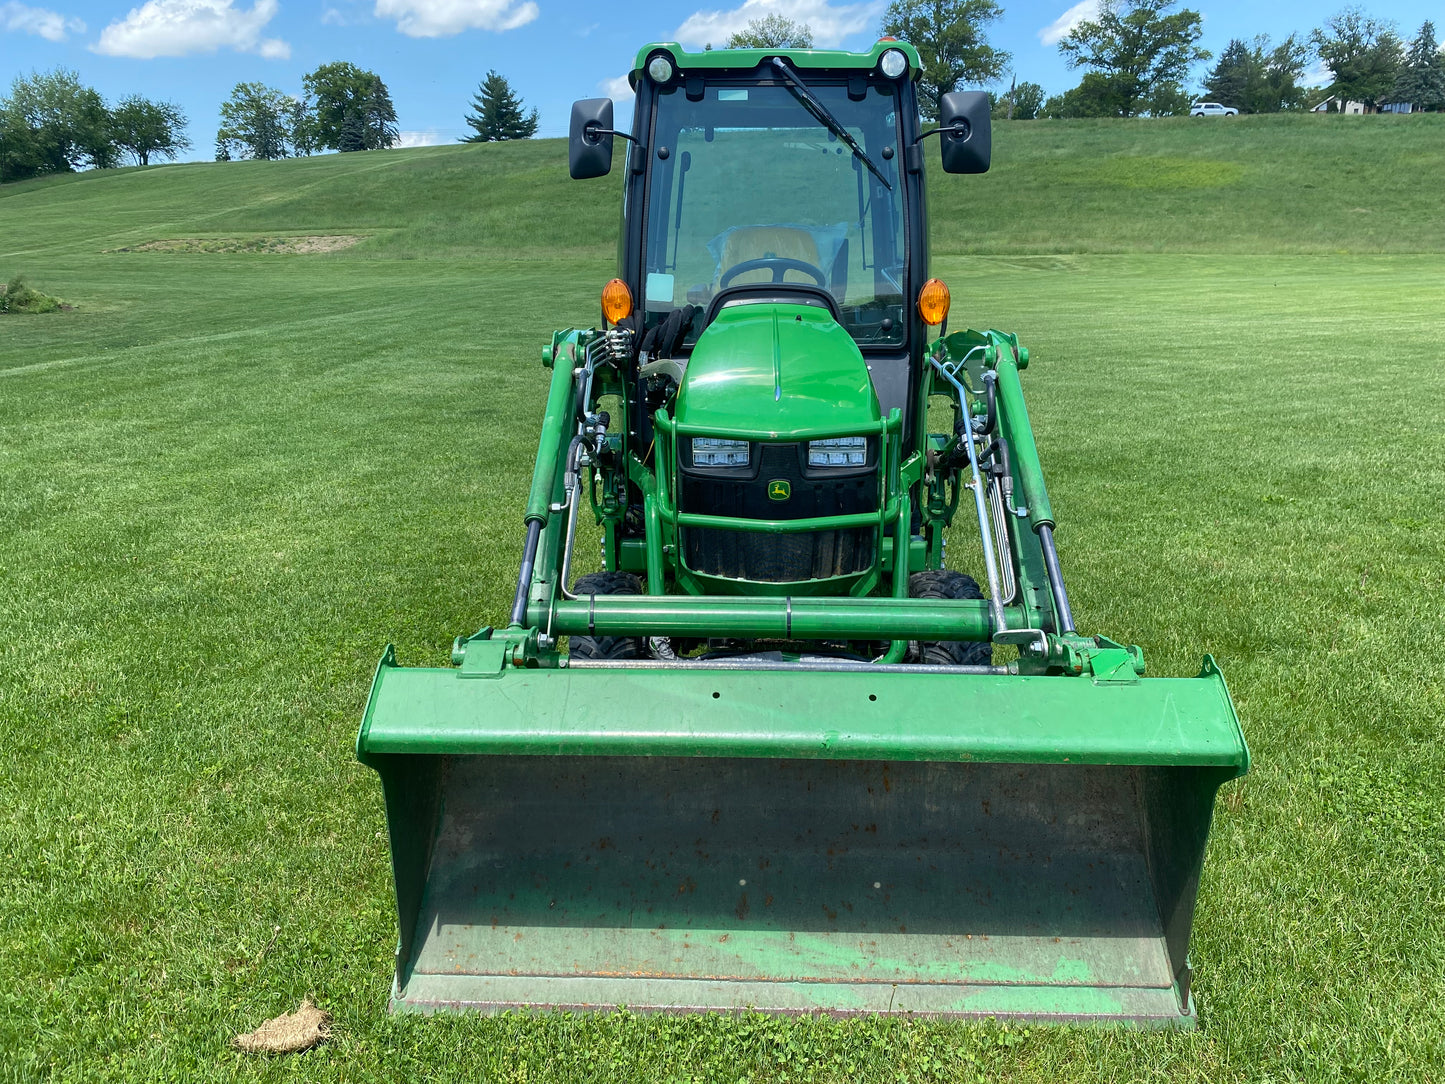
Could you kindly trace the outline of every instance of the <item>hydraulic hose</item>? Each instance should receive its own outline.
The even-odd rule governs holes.
[[[1042,524],[1037,530],[1060,626],[1059,632],[1065,634],[1075,632],[1075,626],[1065,588],[1051,526]]]
[[[527,531],[518,584],[510,616],[510,625],[519,627],[525,624],[527,603],[542,526],[541,520],[528,520]]]

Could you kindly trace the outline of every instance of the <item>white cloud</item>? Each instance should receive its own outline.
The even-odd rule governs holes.
[[[83,21],[44,8],[30,7],[15,0],[0,4],[0,27],[6,30],[33,34],[52,42],[64,41],[68,32],[83,33],[86,28]]]
[[[407,148],[435,146],[443,144],[443,137],[435,128],[423,131],[411,130],[399,132],[399,137],[394,147]]]
[[[598,85],[599,90],[606,96],[616,100],[622,100],[629,101],[633,99],[634,93],[627,75],[622,75],[614,78],[602,80]]]
[[[92,50],[103,54],[144,59],[211,53],[223,48],[258,54],[267,59],[285,59],[290,57],[290,45],[278,39],[262,39],[261,32],[278,11],[278,0],[257,0],[249,10],[233,8],[231,0],[148,0],[142,7],[132,9],[125,18],[106,27]]]
[[[504,31],[515,29],[535,19],[539,12],[537,4],[531,0],[437,0],[376,0],[374,10],[377,17],[395,20],[398,30],[409,36],[420,38],[450,36],[469,29]]]
[[[776,13],[809,26],[818,47],[836,47],[848,36],[862,31],[874,24],[885,6],[882,0],[874,0],[848,5],[834,5],[825,0],[745,0],[740,7],[727,11],[698,11],[687,18],[672,36],[681,44],[699,46],[709,43],[723,48],[732,34],[743,29],[750,22]]]
[[[1317,61],[1311,69],[1305,72],[1301,78],[1302,85],[1307,87],[1326,86],[1333,84],[1334,80],[1333,74],[1323,61]]]
[[[1069,34],[1079,23],[1096,19],[1100,11],[1099,0],[1080,0],[1047,26],[1038,31],[1038,37],[1043,46],[1055,45]]]

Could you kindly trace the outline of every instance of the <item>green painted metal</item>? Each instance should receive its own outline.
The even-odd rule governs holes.
[[[363,761],[377,754],[486,754],[754,757],[1177,766],[1247,769],[1248,755],[1225,685],[1211,659],[1199,678],[1113,681],[1008,675],[835,671],[725,671],[508,667],[495,681],[470,680],[464,670],[397,667],[389,658],[380,665],[357,744]]]
[[[539,439],[537,462],[525,515],[525,521],[546,522],[550,506],[555,498],[556,484],[560,469],[560,456],[570,439],[574,423],[576,388],[571,366],[577,355],[575,337],[570,337],[560,344],[554,339],[553,357],[560,359],[552,363],[552,376]]]
[[[895,1011],[1192,1026],[1186,938],[1215,788],[1246,769],[1248,756],[1222,680],[1209,660],[1201,677],[1112,683],[989,675],[508,669],[492,680],[469,680],[462,671],[397,668],[389,654],[377,672],[357,752],[385,781],[402,931],[393,1004],[396,1009],[638,1006],[677,1009],[761,1007],[778,1011]]]
[[[842,436],[880,433],[883,423],[867,367],[855,341],[824,309],[800,304],[757,304],[723,309],[698,339],[676,398],[673,417],[678,434],[696,433],[750,440],[796,440],[814,436]]]
[[[988,641],[991,631],[986,603],[980,600],[941,601],[901,598],[710,596],[672,596],[597,596],[572,601],[558,600],[548,609],[533,606],[528,615],[529,623],[561,635],[631,635],[714,636],[797,640],[914,639]],[[1024,611],[1012,607],[1005,610],[1016,627],[1023,627]]]
[[[751,519],[695,513],[677,513],[673,518],[679,526],[708,526],[736,530],[770,533],[794,531],[837,529],[853,527],[878,526],[886,517],[882,512],[872,512],[789,520],[773,520]]]
[[[879,41],[867,52],[815,49],[716,49],[690,53],[675,42],[660,42],[644,45],[637,53],[629,76],[634,86],[650,57],[659,52],[669,53],[680,71],[697,70],[719,71],[731,69],[743,71],[751,70],[771,56],[785,56],[796,68],[809,69],[869,70],[875,68],[883,52],[891,48],[901,49],[908,58],[911,78],[917,79],[920,72],[920,61],[916,48],[908,43]]]
[[[1224,680],[1209,657],[1199,678],[1146,678],[1140,649],[1062,629],[1038,531],[1055,523],[1018,376],[1030,359],[1012,334],[962,330],[926,347],[963,385],[940,378],[914,341],[907,404],[883,416],[861,349],[822,308],[763,301],[721,310],[667,386],[650,386],[628,354],[596,329],[557,331],[542,358],[553,369],[525,517],[536,564],[517,602],[518,623],[455,641],[452,669],[398,668],[390,648],[378,668],[357,742],[358,757],[378,772],[385,792],[399,919],[394,1010],[531,1006],[926,1013],[1192,1027],[1188,937],[1217,787],[1248,770],[1249,755]],[[742,519],[677,508],[681,442],[702,434],[765,442],[866,434],[880,442],[878,512],[802,520]],[[1002,516],[1017,596],[994,615],[985,601],[909,599],[909,572],[944,565],[943,537],[972,475],[963,434],[988,413],[991,383],[997,435],[1008,445],[1006,476],[1022,513]],[[766,535],[865,526],[877,529],[873,567],[835,579],[759,583],[693,573],[682,558],[681,530],[697,525]],[[565,466],[578,448],[607,566],[645,575],[645,594],[566,598],[562,581],[570,501]],[[696,663],[584,664],[563,640],[587,635],[750,648],[754,654]],[[900,666],[913,642],[954,640],[1017,645],[1018,660],[988,673]],[[665,49],[681,69],[750,71],[777,49],[687,53],[667,43],[643,47],[637,65]],[[894,43],[861,54],[785,49],[795,65],[816,72],[869,70]],[[846,644],[886,665],[814,669],[820,641]],[[945,396],[957,415],[954,435],[927,434],[924,423],[933,396]],[[927,254],[912,246],[909,280],[923,281]],[[621,399],[608,428],[599,432],[602,397]]]

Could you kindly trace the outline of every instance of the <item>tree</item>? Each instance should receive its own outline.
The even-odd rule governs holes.
[[[727,48],[784,48],[811,49],[814,44],[812,31],[807,23],[795,21],[778,13],[773,13],[761,18],[753,19],[741,30],[731,35],[727,43]]]
[[[309,156],[320,148],[317,141],[317,124],[314,111],[308,98],[292,98],[287,119],[289,123],[289,139],[293,154],[300,156]]]
[[[496,72],[489,70],[472,102],[472,112],[464,118],[475,133],[460,140],[468,143],[531,138],[536,132],[539,121],[537,110],[524,115],[522,103],[512,90],[508,81]]]
[[[116,164],[118,151],[111,134],[111,116],[100,93],[81,84],[77,73],[59,67],[53,71],[14,78],[9,97],[0,101],[0,129],[5,145],[0,151],[0,179],[11,180],[51,173],[70,172],[86,166],[105,168]]]
[[[1078,86],[1063,94],[1049,98],[1044,107],[1044,115],[1051,118],[1064,119],[1098,117],[1117,117],[1121,115],[1122,106],[1115,83],[1102,74],[1095,72],[1086,72]]]
[[[1220,55],[1217,63],[1204,80],[1203,89],[1207,98],[1238,109],[1241,113],[1254,111],[1248,106],[1256,87],[1263,82],[1263,67],[1257,55],[1241,39],[1231,39]]]
[[[314,103],[314,125],[310,132],[315,149],[366,150],[389,148],[397,142],[396,113],[386,85],[375,73],[346,62],[324,64],[303,78],[306,96]],[[341,147],[343,129],[347,130],[347,147]]]
[[[1403,46],[1392,26],[1369,17],[1360,8],[1349,8],[1328,20],[1325,26],[1312,31],[1311,39],[1321,59],[1335,79],[1329,90],[1342,101],[1358,101],[1371,111],[1393,91],[1401,67]]]
[[[1433,23],[1427,20],[1423,23],[1417,36],[1411,44],[1404,63],[1391,94],[1392,100],[1409,103],[1417,109],[1429,111],[1445,109],[1445,55],[1440,52]]]
[[[927,120],[938,118],[942,95],[953,91],[961,84],[981,85],[999,79],[1010,59],[1010,55],[989,45],[985,33],[985,26],[1002,16],[1002,9],[992,0],[892,0],[884,15],[881,33],[912,43],[918,50],[922,64],[919,86],[919,108]]]
[[[218,149],[223,145],[229,154],[245,158],[268,160],[283,158],[288,154],[288,121],[292,99],[282,91],[253,82],[237,84],[230,99],[221,106],[222,125],[217,136]]]
[[[220,162],[230,162],[232,158],[228,144],[218,136],[215,146],[215,161]]]
[[[373,77],[369,91],[358,105],[365,134],[366,149],[388,149],[398,142],[397,115],[388,90],[379,77]]]
[[[110,115],[114,140],[119,149],[131,155],[140,166],[148,165],[152,156],[173,160],[192,145],[185,132],[187,118],[177,105],[167,102],[153,102],[139,95],[131,95],[120,102]]]
[[[1304,106],[1305,90],[1300,85],[1308,53],[1304,43],[1293,34],[1279,45],[1271,47],[1268,36],[1260,35],[1250,45],[1239,39],[1232,39],[1221,54],[1219,60],[1204,81],[1204,94],[1210,99],[1239,109],[1241,113],[1271,113]]]
[[[1310,52],[1307,43],[1292,33],[1282,42],[1268,51],[1264,74],[1264,91],[1268,96],[1256,102],[1259,113],[1307,108],[1309,90],[1302,84]],[[1268,48],[1268,36],[1256,37],[1256,43],[1263,49]]]
[[[36,175],[45,159],[37,140],[37,134],[26,122],[22,114],[11,107],[8,99],[0,103],[0,182],[24,179]]]
[[[997,95],[990,93],[993,117],[997,119],[1030,120],[1038,117],[1042,108],[1044,100],[1043,88],[1039,84],[1030,82],[1018,83],[1014,80],[1008,93]]]
[[[342,153],[366,150],[366,124],[359,110],[351,110],[346,113],[337,136],[336,149]]]
[[[1107,83],[1079,86],[1092,107],[1101,108],[1106,104],[1115,111],[1101,115],[1135,116],[1148,112],[1158,115],[1176,112],[1184,96],[1182,84],[1193,64],[1210,58],[1212,53],[1197,46],[1203,31],[1201,15],[1189,9],[1169,13],[1179,0],[1103,0],[1097,18],[1079,23],[1058,45],[1071,67],[1085,67]]]

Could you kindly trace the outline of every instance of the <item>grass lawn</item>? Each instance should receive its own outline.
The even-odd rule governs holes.
[[[546,373],[535,359],[553,327],[593,322],[617,219],[611,184],[565,186],[560,143],[135,170],[0,188],[0,270],[79,307],[49,316],[0,316],[0,751],[0,1081],[130,1079],[809,1081],[1427,1080],[1445,1075],[1445,683],[1438,662],[1444,592],[1445,245],[1437,199],[1386,181],[1412,162],[1440,159],[1445,124],[1344,127],[1354,117],[1160,124],[1158,145],[1138,147],[1142,125],[1006,125],[977,230],[959,230],[964,180],[935,178],[935,268],[953,286],[955,323],[1017,330],[1034,354],[1024,379],[1057,514],[1062,557],[1080,627],[1144,646],[1152,674],[1191,675],[1211,650],[1227,675],[1255,757],[1253,773],[1220,795],[1192,943],[1202,1030],[1189,1035],[974,1026],[923,1021],[555,1015],[394,1020],[385,1013],[395,928],[380,786],[351,751],[373,665],[388,640],[406,664],[443,664],[453,635],[500,618],[511,597]],[[337,1016],[334,1040],[301,1057],[265,1060],[231,1051],[229,1039],[310,995]],[[115,250],[157,239],[366,234],[358,247],[321,255]],[[1295,188],[1279,194],[1278,162],[1293,161]],[[998,203],[1021,225],[1014,245]]]

